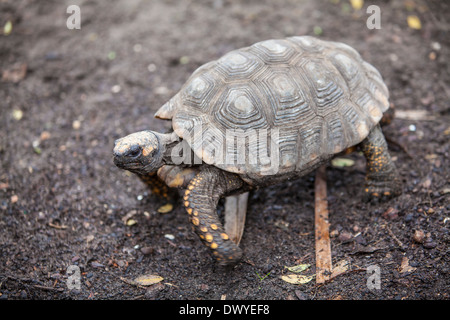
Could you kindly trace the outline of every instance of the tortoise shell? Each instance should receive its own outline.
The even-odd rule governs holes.
[[[171,119],[174,132],[186,141],[197,156],[206,163],[227,171],[239,174],[249,183],[263,184],[265,180],[277,177],[301,176],[314,169],[337,153],[361,142],[378,123],[389,106],[389,94],[380,74],[373,66],[363,60],[354,49],[342,43],[326,41],[307,36],[263,41],[251,46],[230,52],[218,60],[210,62],[198,68],[175,96],[158,110],[155,116],[162,119]]]

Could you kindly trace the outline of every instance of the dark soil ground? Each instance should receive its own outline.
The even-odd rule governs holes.
[[[306,0],[252,1],[213,0],[209,1],[139,0],[105,1],[77,0],[62,1],[2,0],[0,4],[0,28],[12,22],[12,30],[0,29],[0,66],[2,77],[0,84],[0,299],[243,299],[303,300],[308,299],[448,299],[449,295],[450,123],[450,5],[444,1],[366,1],[361,10],[355,10],[347,0],[319,1]],[[349,271],[322,285],[316,285],[314,280],[302,285],[293,285],[282,280],[281,276],[291,273],[284,267],[305,263],[313,265],[304,274],[315,274],[314,227],[314,175],[251,193],[244,236],[240,245],[245,254],[244,260],[231,271],[220,270],[191,229],[184,209],[178,203],[172,212],[161,214],[156,209],[162,204],[137,179],[114,166],[112,156],[113,140],[142,129],[166,130],[170,123],[153,119],[154,112],[174,94],[197,67],[230,51],[266,39],[305,34],[347,43],[357,49],[365,59],[379,69],[390,89],[391,97],[399,116],[384,130],[404,184],[402,196],[378,204],[362,202],[365,160],[357,153],[347,156],[356,162],[350,167],[328,167],[327,174],[333,264],[345,259],[350,263]],[[81,7],[81,30],[68,30],[66,7],[75,3]],[[366,9],[371,3],[381,7],[381,29],[368,30]],[[81,289],[69,290],[67,269],[72,265],[79,266],[81,273]],[[129,281],[144,274],[160,275],[165,280],[148,287],[134,285]],[[380,268],[380,289],[367,286],[371,275],[366,271],[371,265]],[[419,16],[421,30],[408,27],[407,17],[411,15]],[[136,223],[128,226],[122,219],[128,213]]]

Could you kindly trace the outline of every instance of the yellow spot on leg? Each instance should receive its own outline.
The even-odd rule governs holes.
[[[213,249],[217,249],[218,245],[218,244],[213,242],[211,245],[212,250]]]
[[[199,225],[199,219],[194,217],[192,220],[192,223],[197,226]]]
[[[229,238],[227,234],[223,233],[222,232],[221,236],[223,240],[228,240]]]
[[[211,242],[213,241],[213,236],[210,234],[206,234],[205,239],[206,237],[206,241]]]
[[[218,228],[216,224],[211,224],[210,226],[213,230],[217,230]]]

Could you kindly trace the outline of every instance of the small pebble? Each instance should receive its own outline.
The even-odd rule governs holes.
[[[153,64],[149,64],[147,67],[147,68],[149,72],[153,72],[156,71],[156,65],[152,63]]]
[[[120,85],[114,85],[111,89],[112,92],[114,93],[118,93],[122,90],[121,89]]]
[[[432,249],[436,247],[438,245],[430,238],[429,238],[423,243],[423,247],[427,249]]]
[[[398,212],[400,212],[396,209],[391,207],[389,207],[382,215],[384,219],[390,220],[394,220],[394,219],[398,218]]]
[[[330,233],[330,237],[331,237],[333,238],[338,236],[339,235],[339,231],[336,229],[332,230]]]
[[[175,236],[171,234],[165,234],[164,237],[170,240],[174,240],[175,238]]]
[[[342,231],[338,237],[338,240],[343,242],[351,240],[353,236],[352,235],[352,234],[346,231]]]
[[[81,126],[81,122],[79,120],[75,120],[74,122],[73,120],[72,127],[73,129],[78,130]]]
[[[133,51],[137,53],[141,52],[142,48],[142,45],[140,44],[135,44],[133,47]]]
[[[439,42],[432,42],[431,45],[432,49],[438,51],[441,49],[441,46]]]
[[[423,243],[425,238],[425,233],[421,230],[415,230],[413,237],[413,240],[417,242],[418,243]]]
[[[154,251],[155,250],[151,247],[143,247],[140,249],[143,254],[146,255],[152,254]]]
[[[94,260],[91,264],[91,266],[95,268],[99,268],[104,267],[104,265],[95,261]]]

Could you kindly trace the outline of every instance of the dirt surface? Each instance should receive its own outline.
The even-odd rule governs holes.
[[[130,0],[114,1],[46,1],[2,0],[0,6],[0,65],[2,77],[0,87],[0,299],[275,299],[279,300],[340,299],[449,299],[449,213],[450,65],[449,4],[443,1],[366,1],[359,11],[346,0],[320,1],[221,1]],[[404,183],[403,194],[387,202],[377,204],[362,202],[365,159],[356,152],[346,157],[356,162],[350,167],[327,167],[327,178],[333,265],[343,260],[349,263],[348,271],[320,286],[313,280],[300,286],[282,281],[281,276],[292,273],[284,267],[311,263],[305,275],[315,274],[314,231],[314,175],[251,193],[244,236],[240,245],[244,252],[244,260],[229,272],[218,268],[189,225],[186,213],[178,202],[171,213],[158,213],[160,202],[136,178],[115,167],[112,161],[112,148],[115,139],[142,129],[166,130],[171,123],[153,119],[154,112],[174,94],[197,67],[230,51],[266,39],[305,34],[346,43],[357,49],[365,59],[379,69],[391,93],[391,101],[400,115],[384,131]],[[81,30],[68,30],[66,7],[75,3],[81,7]],[[366,9],[371,3],[381,7],[381,29],[368,30]],[[70,265],[79,266],[81,280],[80,289],[69,290],[67,272]],[[165,280],[147,287],[134,285],[129,281],[146,274],[160,275]],[[371,288],[369,284],[373,268],[380,270],[380,288]],[[421,20],[421,29],[412,29],[406,21],[412,14]]]

